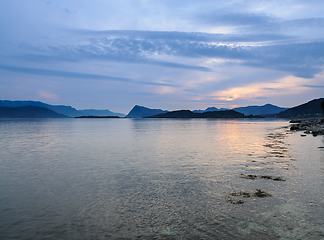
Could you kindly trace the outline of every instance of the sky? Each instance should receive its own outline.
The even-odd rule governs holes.
[[[134,105],[170,110],[189,109],[205,109],[212,106],[219,108],[231,108],[252,105],[263,105],[269,103],[282,107],[292,107],[324,96],[324,1],[320,0],[231,0],[224,1],[208,0],[150,0],[0,0],[0,100],[34,100],[56,105],[66,105],[81,109],[108,109],[115,112],[128,113]]]

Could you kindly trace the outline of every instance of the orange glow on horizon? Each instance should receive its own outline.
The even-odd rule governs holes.
[[[235,87],[225,90],[221,91],[217,91],[209,95],[215,98],[214,99],[225,101],[232,101],[238,99],[248,99],[260,97],[266,97],[279,95],[286,94],[297,94],[303,91],[305,88],[303,85],[310,81],[306,79],[290,76],[271,82],[259,83],[255,83],[249,84],[245,86],[239,87]]]

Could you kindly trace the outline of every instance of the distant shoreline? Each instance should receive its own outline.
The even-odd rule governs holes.
[[[79,117],[74,117],[77,118],[121,118],[118,116],[77,116]]]

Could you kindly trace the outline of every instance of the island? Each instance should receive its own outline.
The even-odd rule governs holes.
[[[254,116],[252,115],[246,116],[242,113],[240,113],[234,110],[214,111],[200,113],[189,111],[191,110],[180,110],[176,111],[173,111],[165,113],[155,115],[146,117],[144,118],[264,118],[260,116]]]

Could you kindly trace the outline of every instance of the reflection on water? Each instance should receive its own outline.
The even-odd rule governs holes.
[[[201,119],[183,120],[161,119],[51,119],[47,120],[0,120],[0,223],[0,239],[136,239],[319,239],[324,236],[323,184],[324,164],[323,138],[308,136],[302,139],[298,134],[287,134],[284,121],[242,120],[215,120]]]

